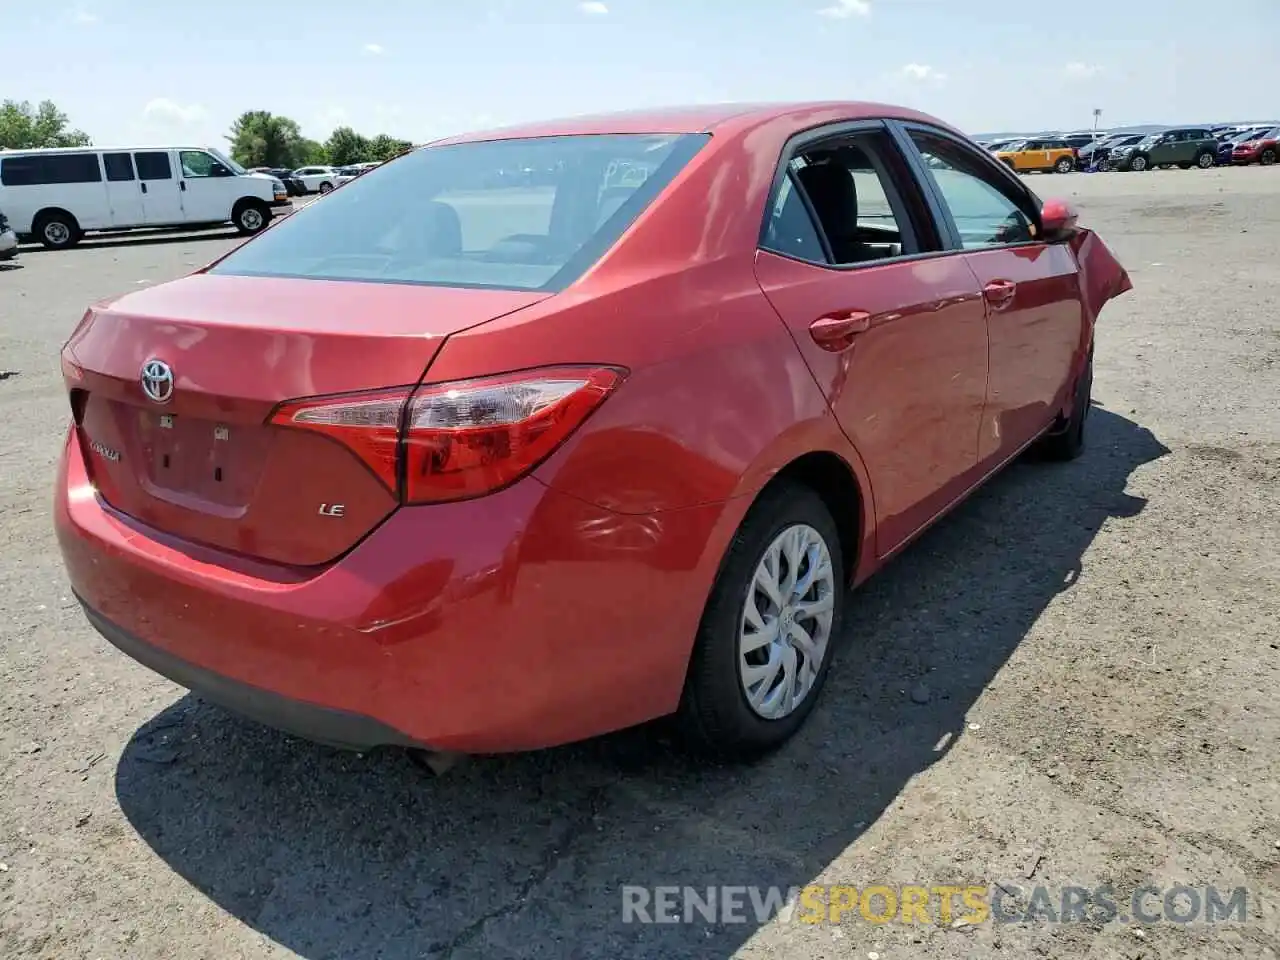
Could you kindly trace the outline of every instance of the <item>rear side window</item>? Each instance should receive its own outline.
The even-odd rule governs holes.
[[[139,179],[145,181],[164,180],[172,178],[171,167],[168,153],[160,150],[155,152],[139,152],[134,155]]]
[[[707,135],[582,135],[473,142],[421,149],[352,180],[327,198],[292,215],[221,261],[211,272],[218,274],[391,282],[530,290],[558,290],[571,283],[598,259],[707,141]]]
[[[133,161],[129,153],[108,153],[103,155],[103,160],[108,181],[116,182],[123,181],[132,181],[134,177]]]
[[[788,256],[812,262],[826,262],[827,258],[816,228],[793,177],[789,170],[781,184],[767,220],[762,246],[766,249]]]
[[[7,157],[0,160],[0,183],[6,186],[23,186],[101,182],[102,176],[97,153],[92,153],[78,154],[49,154]]]

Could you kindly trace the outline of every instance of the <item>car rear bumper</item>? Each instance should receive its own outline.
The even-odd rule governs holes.
[[[411,738],[371,717],[284,697],[270,690],[242,682],[206,669],[145,641],[102,616],[78,596],[90,624],[114,646],[146,667],[195,693],[202,698],[262,724],[308,739],[345,749],[364,750],[383,745],[419,746]]]
[[[482,753],[534,749],[586,738],[667,714],[677,707],[689,652],[721,553],[736,523],[736,507],[704,506],[665,519],[617,514],[549,489],[533,477],[482,499],[438,506],[400,508],[338,562],[317,571],[273,566],[181,541],[119,514],[101,501],[88,478],[77,438],[71,432],[60,465],[54,515],[58,538],[73,589],[98,631],[136,660],[230,709],[311,739],[362,749],[381,744],[414,744],[437,750]]]

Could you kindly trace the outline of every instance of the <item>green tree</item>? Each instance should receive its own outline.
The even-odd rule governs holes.
[[[386,134],[379,134],[370,140],[368,149],[369,155],[367,159],[373,161],[385,161],[390,160],[411,149],[413,145],[411,142],[394,138]]]
[[[46,100],[33,108],[29,101],[4,100],[0,107],[0,149],[24,149],[54,147],[88,146],[91,142],[89,136],[79,129],[68,129],[69,118],[51,101]]]
[[[369,157],[370,145],[368,140],[346,125],[335,129],[327,141],[324,148],[330,164],[337,166],[344,166],[366,161]]]
[[[298,166],[323,165],[328,163],[328,158],[324,145],[317,141],[305,138],[300,143],[300,154],[298,160]]]
[[[293,168],[311,162],[306,155],[309,145],[315,145],[303,137],[298,124],[290,118],[273,114],[268,111],[255,110],[246,112],[235,121],[227,138],[230,142],[232,157],[247,167],[276,167]]]

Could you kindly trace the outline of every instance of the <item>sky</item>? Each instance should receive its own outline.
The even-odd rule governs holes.
[[[322,141],[337,124],[425,143],[434,137],[532,120],[617,109],[697,102],[803,100],[873,100],[915,106],[974,134],[1090,128],[1095,107],[1102,110],[1101,126],[1280,119],[1274,77],[1280,43],[1280,0],[1065,0],[1061,3],[1000,0],[296,0],[292,2],[112,0],[0,0],[0,96],[56,103],[100,145],[187,141],[226,148],[225,134],[241,111],[262,108],[294,118],[308,136]]]

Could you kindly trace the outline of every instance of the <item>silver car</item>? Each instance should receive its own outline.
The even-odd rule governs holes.
[[[0,262],[12,259],[18,254],[18,238],[2,212],[0,212]]]

